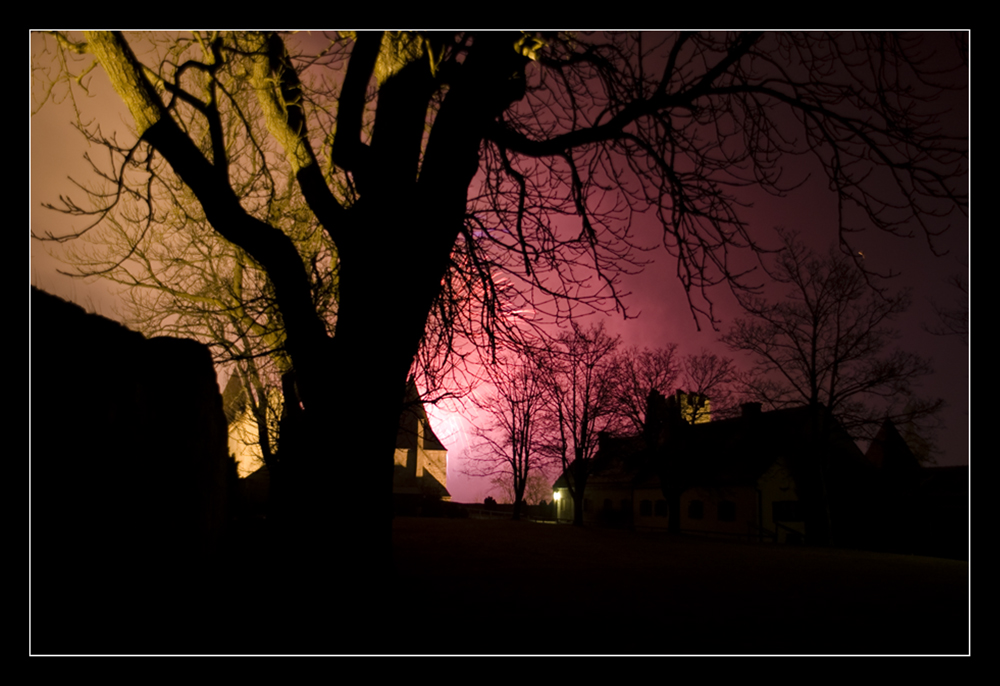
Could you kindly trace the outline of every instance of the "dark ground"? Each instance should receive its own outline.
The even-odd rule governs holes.
[[[282,578],[283,558],[253,534],[244,537],[222,564],[191,569],[142,567],[112,570],[114,577],[103,583],[87,582],[69,573],[62,597],[32,589],[32,654],[470,654],[967,654],[969,650],[969,563],[924,557],[747,543],[524,522],[399,517],[394,522],[395,576],[377,592],[333,580],[296,584],[297,573]],[[340,557],[335,563],[349,570],[354,561]],[[335,556],[335,536],[326,548]],[[86,578],[105,577],[99,569]],[[322,589],[322,601],[311,591]]]
[[[394,542],[400,589],[411,589],[410,605],[415,619],[425,613],[440,635],[427,637],[436,652],[518,653],[767,654],[805,653],[814,654],[965,654],[969,649],[968,563],[934,558],[812,548],[799,548],[621,531],[503,521],[400,519],[396,521]]]

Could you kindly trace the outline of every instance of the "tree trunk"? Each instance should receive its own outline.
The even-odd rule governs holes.
[[[96,54],[135,119],[137,130],[167,161],[198,198],[214,231],[245,251],[267,271],[285,327],[285,349],[294,367],[303,410],[296,419],[295,438],[281,448],[281,544],[272,554],[274,568],[286,593],[284,626],[296,626],[301,639],[321,641],[335,634],[332,619],[350,623],[352,636],[366,635],[366,623],[382,618],[392,566],[391,543],[393,454],[408,372],[465,217],[468,188],[478,169],[483,132],[510,103],[524,96],[524,56],[511,49],[511,34],[486,33],[478,36],[439,109],[425,146],[425,119],[435,85],[423,61],[417,59],[381,84],[377,119],[365,164],[351,169],[363,193],[349,209],[340,206],[318,172],[313,155],[302,153],[307,144],[298,108],[274,109],[270,127],[278,130],[303,196],[337,246],[339,295],[335,337],[328,337],[327,324],[314,306],[309,278],[294,243],[279,229],[247,214],[228,181],[170,116],[127,43],[118,33],[87,34]],[[292,93],[298,80],[268,60],[257,65]],[[271,61],[283,46],[272,37],[267,57]],[[367,83],[373,63],[361,78]]]
[[[385,643],[387,627],[383,626],[392,598],[388,595],[393,571],[391,547],[393,452],[404,385],[371,383],[360,393],[332,390],[326,404],[303,412],[304,423],[292,454],[282,453],[282,490],[284,510],[278,531],[278,548],[273,552],[280,566],[277,577],[282,585],[277,621],[290,632],[276,637],[282,647],[298,651],[341,652],[369,651]],[[345,635],[357,643],[343,643]],[[346,382],[338,388],[355,386]]]

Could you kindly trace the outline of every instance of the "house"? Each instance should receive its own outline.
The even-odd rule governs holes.
[[[683,397],[666,398],[652,393],[643,435],[624,437],[603,436],[588,478],[583,506],[585,522],[649,529],[660,529],[745,539],[795,542],[812,539],[854,537],[864,524],[860,512],[873,469],[859,449],[825,408],[802,407],[763,412],[758,404],[745,404],[738,418],[692,424],[682,420]],[[573,507],[564,475],[555,485],[559,501],[559,520],[572,521]],[[671,516],[677,520],[671,528]]]
[[[434,433],[420,399],[415,384],[411,381],[408,386],[404,409],[401,415],[394,458],[393,491],[398,510],[419,507],[422,501],[449,501],[451,496],[447,490],[447,450]]]
[[[393,492],[397,510],[411,511],[428,502],[449,501],[450,497],[447,487],[447,450],[434,433],[420,399],[415,384],[411,381],[408,387],[397,435],[394,463]],[[257,509],[267,500],[269,478],[257,437],[257,422],[247,403],[246,393],[237,375],[230,378],[223,396],[229,428],[229,450],[237,461],[245,498]],[[273,389],[269,403],[276,418],[280,413],[282,398],[277,389]],[[276,427],[272,431],[272,440],[278,439]]]
[[[879,527],[877,534],[878,548],[902,553],[968,559],[969,549],[969,466],[936,467],[923,465],[891,420],[887,418],[867,450],[866,458],[876,470],[878,497],[872,508],[878,512]]]

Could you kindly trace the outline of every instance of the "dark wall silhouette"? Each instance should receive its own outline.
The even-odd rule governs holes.
[[[967,466],[940,467],[923,466],[891,420],[886,419],[867,451],[866,457],[877,469],[877,498],[873,498],[874,508],[881,519],[876,547],[894,552],[964,559],[968,560],[969,474]]]
[[[147,339],[117,323],[33,288],[31,292],[31,534],[33,637],[36,651],[74,652],[81,646],[100,651],[120,651],[123,646],[113,638],[151,636],[148,625],[154,621],[160,629],[170,623],[163,616],[203,585],[213,583],[198,572],[221,539],[227,520],[228,495],[235,473],[227,449],[226,422],[210,353],[202,344],[189,340],[162,338]]]

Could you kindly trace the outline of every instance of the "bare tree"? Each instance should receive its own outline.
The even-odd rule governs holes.
[[[551,430],[551,422],[545,406],[549,397],[548,376],[535,360],[511,354],[489,366],[487,371],[492,389],[477,403],[486,419],[486,423],[477,433],[479,443],[474,449],[468,473],[475,476],[487,476],[503,484],[509,484],[514,520],[519,520],[529,478],[541,472],[552,457],[544,449],[547,432]]]
[[[968,263],[962,263],[966,271],[951,275],[947,280],[946,284],[953,292],[952,304],[947,307],[934,302],[934,309],[939,321],[936,325],[926,327],[927,331],[935,335],[944,336],[958,336],[967,346],[969,331],[969,300],[968,277]]]
[[[616,360],[616,375],[619,385],[619,411],[625,420],[637,433],[642,431],[646,419],[647,401],[650,391],[656,390],[665,395],[670,394],[675,387],[679,374],[679,364],[677,358],[677,344],[671,344],[654,349],[645,348],[641,350],[635,347],[627,348]]]
[[[731,358],[720,356],[702,349],[701,353],[685,356],[681,367],[680,385],[687,395],[687,405],[681,416],[692,425],[713,419],[723,419],[732,416],[739,406],[735,388],[738,374],[735,363]]]
[[[537,471],[528,475],[523,495],[523,502],[528,505],[538,505],[546,501],[551,501],[552,497],[551,480],[544,471]],[[490,480],[498,497],[498,502],[502,504],[513,504],[515,500],[515,493],[511,479],[504,475],[499,475]]]
[[[298,401],[283,397],[285,388],[294,388],[294,381],[282,384],[282,376],[294,378],[292,362],[285,348],[285,329],[272,284],[260,266],[242,250],[217,236],[198,213],[198,201],[183,186],[174,190],[173,201],[164,210],[170,216],[137,232],[113,221],[114,229],[102,232],[84,248],[68,252],[67,261],[82,275],[96,273],[121,287],[122,317],[129,326],[148,336],[167,335],[194,338],[208,345],[223,373],[238,379],[242,412],[230,427],[231,439],[244,445],[240,457],[255,456],[268,468],[272,496],[282,492],[283,471],[280,466],[280,420],[287,405]],[[318,226],[298,212],[288,212],[286,202],[274,202],[269,211],[293,240],[309,272],[313,305],[326,322],[335,322],[337,289],[335,273],[328,269],[332,256]],[[241,461],[241,476],[251,466]]]
[[[669,513],[668,526],[671,533],[680,533],[680,506],[682,494],[692,485],[691,474],[697,460],[697,452],[694,446],[679,447],[683,443],[677,442],[668,450],[664,450],[664,436],[687,436],[686,426],[729,417],[737,406],[734,385],[738,377],[734,361],[703,350],[699,353],[686,356],[680,364],[675,364],[672,377],[679,388],[672,394],[666,390],[673,386],[652,386],[647,390],[644,402],[643,419],[640,429],[649,455],[660,472],[661,486]]]
[[[640,434],[645,426],[650,392],[655,391],[666,397],[682,392],[682,416],[688,423],[698,423],[714,418],[723,418],[731,416],[737,404],[735,389],[737,370],[732,358],[718,356],[707,351],[678,358],[676,343],[661,348],[640,350],[632,346],[619,355],[615,363],[619,389],[619,411],[625,423]]]
[[[722,340],[734,350],[749,353],[756,365],[746,379],[747,391],[768,406],[777,408],[798,404],[823,405],[855,436],[872,434],[888,414],[898,420],[927,416],[940,407],[940,402],[914,403],[913,383],[930,371],[930,361],[892,346],[898,334],[891,324],[910,304],[909,294],[874,290],[850,257],[832,249],[822,258],[804,247],[795,234],[786,234],[786,246],[778,255],[772,275],[786,290],[784,299],[774,302],[759,298],[744,299],[742,303],[749,317],[739,319]]]
[[[237,361],[232,367],[232,373],[223,393],[229,427],[230,442],[237,444],[236,456],[240,475],[244,478],[262,465],[266,465],[269,471],[278,472],[276,453],[279,425],[283,404],[280,394],[280,385],[269,383],[262,376],[254,359]]]
[[[562,469],[562,473],[574,503],[574,525],[583,525],[584,497],[588,477],[599,446],[599,435],[603,432],[616,432],[621,424],[616,361],[620,338],[607,335],[602,322],[585,329],[573,322],[570,330],[559,336],[551,350],[543,357],[543,365],[551,372],[550,395],[550,407],[556,423],[554,449]]]
[[[370,583],[390,568],[392,454],[401,398],[430,315],[450,282],[479,287],[482,301],[491,304],[502,275],[534,310],[567,315],[566,297],[620,305],[617,273],[636,264],[628,230],[631,213],[650,211],[662,222],[665,249],[674,257],[693,312],[713,316],[706,288],[718,283],[746,286],[731,253],[757,246],[741,212],[749,183],[780,196],[803,177],[786,180],[787,160],[810,153],[822,167],[838,203],[842,241],[862,223],[887,231],[905,231],[913,220],[933,239],[939,218],[965,212],[965,134],[948,134],[921,104],[947,87],[966,88],[964,47],[949,65],[936,34],[673,33],[591,34],[375,32],[285,36],[275,33],[121,34],[46,34],[36,59],[37,105],[64,97],[90,76],[103,73],[129,111],[133,130],[116,138],[105,121],[83,129],[111,154],[92,208],[65,199],[62,209],[89,221],[74,236],[125,211],[139,212],[137,227],[162,222],[160,210],[182,183],[192,192],[213,232],[246,253],[268,277],[307,424],[307,447],[287,465],[297,496],[291,500],[300,569],[314,575],[317,588]],[[317,308],[309,268],[284,226],[269,213],[270,198],[294,195],[324,233],[339,291],[335,322]],[[345,508],[369,512],[339,538],[348,567],[317,545]],[[328,494],[349,460],[352,488],[333,504]],[[493,308],[486,323],[501,326],[507,313]],[[571,447],[582,459],[590,446]],[[239,192],[251,178],[253,194]],[[365,383],[351,382],[360,369]]]

